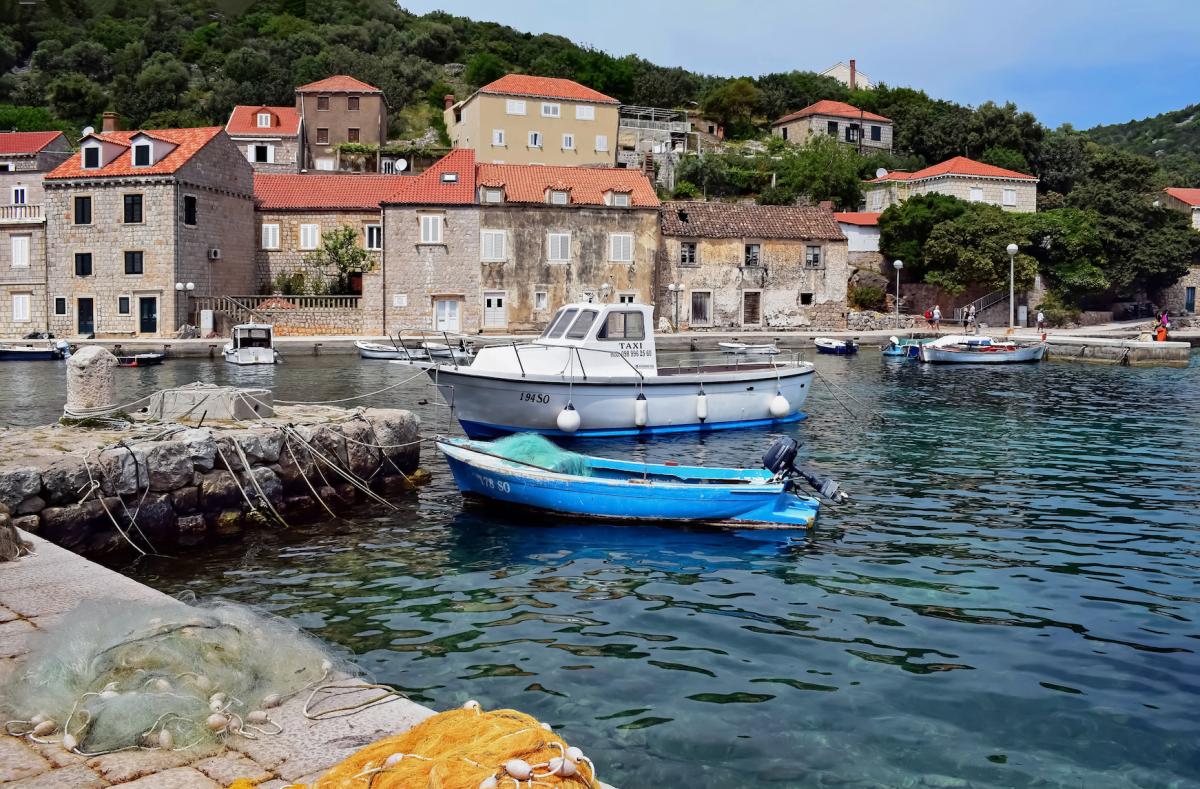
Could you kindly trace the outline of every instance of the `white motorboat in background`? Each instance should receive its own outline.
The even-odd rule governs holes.
[[[418,359],[423,360],[428,359],[428,355],[420,347],[405,348],[407,347],[391,344],[373,343],[365,341],[355,341],[355,346],[358,350],[360,357],[364,359],[392,360]]]
[[[780,353],[778,347],[773,343],[750,344],[733,341],[718,342],[718,346],[723,353],[755,355],[774,355]]]
[[[269,324],[239,324],[232,328],[231,341],[224,346],[223,355],[226,361],[239,365],[252,365],[275,364],[278,359],[278,353],[274,347],[273,325]]]
[[[997,341],[990,337],[974,335],[948,335],[920,346],[920,361],[931,363],[979,363],[990,364],[1036,362],[1043,358],[1046,348],[1046,343],[1019,343],[1011,341]]]

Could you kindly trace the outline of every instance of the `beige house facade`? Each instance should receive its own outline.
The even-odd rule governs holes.
[[[453,96],[446,96],[445,123],[453,147],[474,150],[477,161],[498,164],[534,164],[564,166],[613,166],[616,160],[619,108],[617,100],[570,80],[510,74],[483,87],[463,101],[455,102]]]
[[[839,62],[821,72],[821,76],[826,76],[837,80],[852,90],[860,89],[869,90],[875,86],[872,79],[858,69],[856,59],[851,59],[847,62]]]
[[[1031,213],[1037,210],[1037,177],[979,162],[963,157],[954,158],[913,173],[895,171],[863,183],[864,211],[878,213],[915,195],[935,193],[953,196],[968,202],[980,202],[1000,207],[1007,211]]]
[[[878,114],[867,112],[846,103],[832,100],[821,100],[801,110],[779,118],[772,124],[771,131],[772,135],[801,146],[816,135],[827,135],[846,144],[855,146],[863,153],[878,151],[891,152],[893,145],[893,125],[891,120]]]
[[[251,167],[243,154],[220,127],[91,134],[80,140],[80,150],[46,177],[48,290],[50,330],[60,337],[171,337],[182,322],[196,320],[190,313],[190,296],[249,293],[255,284],[254,204]],[[190,283],[195,289],[178,291],[175,283]]]
[[[349,169],[349,160],[339,155],[338,146],[343,143],[378,146],[387,143],[388,105],[382,90],[350,76],[337,75],[296,88],[296,110],[303,124],[300,149],[299,169],[325,171]],[[374,163],[374,157],[365,157],[364,163]]]
[[[804,328],[835,329],[844,327],[850,271],[846,238],[830,210],[818,207],[770,206],[685,201],[663,203],[660,214],[661,244],[658,292],[660,313],[683,327],[756,330]]]

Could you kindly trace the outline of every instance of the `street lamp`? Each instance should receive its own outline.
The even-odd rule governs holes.
[[[1006,250],[1010,258],[1010,311],[1009,328],[1015,328],[1015,257],[1019,248],[1015,243],[1011,243],[1007,246]]]
[[[176,282],[174,287],[178,294],[184,295],[184,322],[187,322],[190,317],[189,310],[189,298],[195,289],[195,284],[191,282],[184,283],[182,282]]]
[[[901,260],[896,260],[892,263],[896,273],[895,304],[895,326],[897,330],[900,328],[900,319],[899,315],[900,303],[900,273],[904,265]]]
[[[674,328],[677,333],[679,330],[679,302],[680,294],[684,289],[683,283],[669,283],[667,286],[668,290],[674,294]]]

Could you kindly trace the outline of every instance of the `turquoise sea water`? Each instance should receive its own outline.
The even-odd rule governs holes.
[[[808,406],[812,418],[783,431],[802,440],[805,457],[839,479],[855,498],[849,505],[823,508],[811,541],[782,550],[720,532],[621,525],[561,523],[485,504],[464,508],[440,459],[425,451],[435,482],[392,512],[366,508],[351,519],[247,536],[246,540],[125,567],[126,573],[166,591],[227,597],[269,609],[354,652],[364,670],[438,709],[476,698],[487,707],[515,706],[549,722],[598,762],[601,778],[621,787],[1185,787],[1200,783],[1200,368],[1141,370],[1055,363],[998,369],[940,368],[892,362],[867,351],[858,359],[818,358],[818,371],[846,395],[818,382]],[[318,399],[374,390],[404,374],[397,366],[332,357],[292,359],[273,370],[236,369],[222,363],[177,360],[155,369],[121,371],[130,399],[153,386],[202,379],[275,385],[279,398]],[[711,435],[579,443],[580,451],[708,464],[754,464],[776,431],[745,431]],[[58,411],[50,363],[14,378],[5,364],[0,409],[7,422],[44,422]],[[416,406],[430,423],[445,422],[442,410],[416,403],[434,394],[416,382],[374,403]]]

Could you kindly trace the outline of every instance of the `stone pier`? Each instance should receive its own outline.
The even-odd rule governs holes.
[[[1052,361],[1072,361],[1133,366],[1165,366],[1188,367],[1191,348],[1190,343],[1173,341],[1162,342],[1141,340],[1053,334],[1047,337],[1047,348],[1046,359]],[[1035,342],[1041,339],[1036,335],[1014,335],[1013,340]]]

